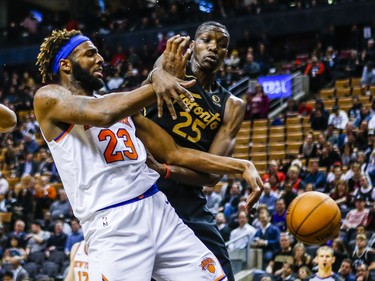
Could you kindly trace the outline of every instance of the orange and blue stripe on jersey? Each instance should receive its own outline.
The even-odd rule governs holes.
[[[60,135],[54,139],[55,142],[59,142],[60,141],[71,131],[74,126],[74,124],[71,124],[67,130],[63,131],[62,131]]]
[[[132,199],[128,200],[118,203],[108,206],[98,210],[99,211],[101,211],[117,207],[133,203],[144,199],[153,195],[159,191],[157,185],[155,184],[153,184],[146,192]]]

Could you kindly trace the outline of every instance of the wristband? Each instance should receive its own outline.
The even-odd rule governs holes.
[[[171,170],[169,166],[167,164],[163,164],[163,165],[166,169],[167,170],[165,176],[162,178],[167,179],[169,178],[171,174]]]
[[[147,78],[150,83],[153,83],[152,77],[155,71],[159,69],[160,68],[155,67],[157,68],[155,68],[149,72],[148,77]]]

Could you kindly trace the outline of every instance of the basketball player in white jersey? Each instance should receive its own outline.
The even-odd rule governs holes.
[[[54,31],[42,44],[37,63],[44,79],[48,76],[57,78],[58,83],[41,87],[36,93],[34,99],[34,109],[44,137],[51,151],[75,215],[80,220],[89,251],[89,275],[91,281],[121,281],[125,280],[138,281],[148,280],[152,277],[157,280],[227,280],[217,259],[179,218],[163,193],[159,192],[155,183],[160,174],[167,179],[170,175],[170,170],[166,164],[158,173],[146,165],[147,153],[142,141],[159,162],[190,168],[202,172],[221,174],[242,174],[244,178],[253,189],[253,193],[249,197],[250,205],[256,203],[260,196],[263,184],[252,162],[222,157],[178,147],[167,133],[153,122],[138,114],[134,118],[130,117],[156,100],[154,93],[168,92],[172,97],[185,91],[181,86],[191,85],[179,80],[161,70],[155,70],[150,78],[150,84],[127,93],[115,93],[100,97],[93,96],[93,92],[103,86],[102,67],[103,59],[91,41],[77,31],[63,31]],[[134,127],[137,123],[137,135]],[[172,104],[167,97],[167,104]]]
[[[89,281],[88,262],[87,243],[83,240],[73,245],[72,248],[70,255],[70,263],[68,272],[64,280],[65,281]]]
[[[17,120],[16,114],[10,109],[7,107],[1,104],[0,105],[0,133],[4,133],[9,132],[16,126]]]

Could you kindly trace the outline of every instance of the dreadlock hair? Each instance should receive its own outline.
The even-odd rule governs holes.
[[[80,31],[74,30],[69,31],[65,29],[63,30],[54,30],[50,36],[45,38],[43,42],[40,47],[40,51],[38,55],[36,64],[39,70],[42,77],[42,83],[46,83],[46,78],[52,79],[53,77],[52,67],[55,57],[62,47],[66,45],[71,38],[82,33]]]
[[[222,24],[218,22],[214,21],[207,21],[203,23],[197,28],[195,35],[195,38],[197,38],[199,34],[203,33],[203,29],[204,30],[208,27],[214,27],[223,29],[228,35],[229,38],[229,33],[225,25]]]

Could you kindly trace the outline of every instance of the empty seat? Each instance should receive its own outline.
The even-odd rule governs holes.
[[[263,162],[265,162],[267,159],[267,154],[265,153],[251,153],[251,157],[250,155],[252,161]]]
[[[262,144],[256,144],[258,145],[253,145],[251,148],[251,153],[266,153],[267,147],[266,145]]]
[[[276,134],[284,134],[285,130],[285,126],[271,126],[269,130],[269,134],[271,135]]]
[[[349,78],[347,79],[339,79],[335,81],[335,86],[336,90],[338,88],[348,88],[350,85],[350,80]]]
[[[287,117],[286,120],[286,125],[294,125],[301,124],[301,118],[299,117]]]
[[[341,97],[350,96],[351,94],[351,88],[337,88],[336,91],[336,97]]]
[[[333,88],[329,88],[331,89],[324,89],[320,90],[319,95],[321,99],[329,99],[333,97],[334,97],[335,93],[335,89]]]

